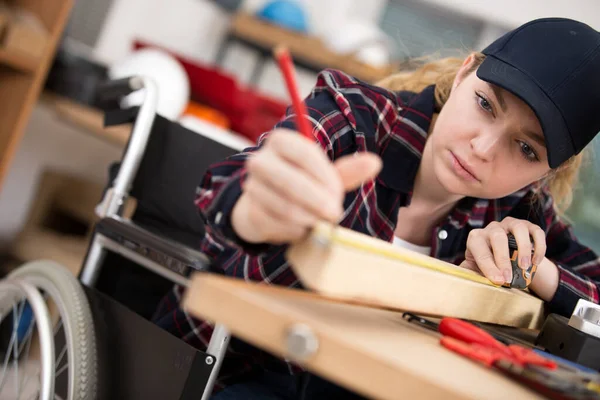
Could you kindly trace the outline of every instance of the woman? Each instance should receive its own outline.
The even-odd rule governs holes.
[[[285,245],[304,237],[317,220],[325,220],[473,269],[499,284],[512,280],[506,233],[514,234],[521,252],[520,267],[539,266],[530,287],[555,312],[569,316],[579,297],[599,302],[600,262],[590,249],[577,242],[569,226],[560,219],[560,207],[568,205],[584,148],[600,130],[600,33],[579,22],[555,18],[532,21],[496,40],[481,53],[473,53],[463,60],[443,60],[425,66],[414,73],[393,76],[373,87],[337,71],[323,71],[306,103],[317,144],[294,132],[293,115],[288,115],[273,131],[262,136],[257,146],[211,167],[198,190],[197,204],[208,224],[203,248],[229,276],[287,286],[300,286],[284,257]],[[213,398],[293,398],[299,389],[287,365],[275,361],[259,351],[236,341],[231,347],[232,357],[226,360],[221,378],[234,377],[232,384]],[[190,318],[178,309],[160,323],[195,346],[203,347],[210,336],[210,325]],[[311,394],[306,398],[342,398],[343,389],[313,377],[305,387]],[[176,288],[165,310],[173,310],[181,290]],[[241,382],[242,371],[253,371]]]

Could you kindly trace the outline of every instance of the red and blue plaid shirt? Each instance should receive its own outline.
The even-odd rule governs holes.
[[[368,151],[379,154],[383,161],[383,168],[378,177],[345,196],[344,213],[340,225],[387,241],[392,241],[399,208],[407,205],[435,109],[434,86],[427,87],[420,93],[401,92],[396,93],[364,83],[338,71],[326,70],[319,74],[316,85],[305,101],[314,136],[331,160],[360,151]],[[484,227],[492,221],[499,221],[508,216],[528,220],[540,226],[547,234],[547,257],[558,265],[560,272],[560,284],[554,297],[548,304],[549,311],[569,316],[580,297],[597,303],[599,299],[600,261],[594,252],[577,241],[570,226],[561,220],[555,212],[551,196],[546,190],[536,197],[530,186],[511,195],[495,200],[464,198],[442,222],[434,228],[431,237],[431,256],[456,264],[464,260],[467,236],[472,229]],[[245,162],[268,138],[268,132],[260,138],[256,147],[250,148],[210,167],[198,188],[196,202],[205,220],[207,232],[200,247],[225,274],[242,279],[299,288],[300,284],[284,256],[285,246],[251,245],[242,241],[235,235],[230,223],[231,210],[241,193],[246,173]],[[156,322],[192,345],[204,350],[212,332],[212,325],[194,318],[178,308],[183,288],[175,287],[158,309]],[[233,341],[221,372],[221,383],[255,367],[273,363],[268,355],[239,341]],[[294,129],[294,116],[290,111],[277,126]]]

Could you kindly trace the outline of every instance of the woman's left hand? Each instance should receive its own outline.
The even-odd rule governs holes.
[[[531,264],[538,265],[544,260],[546,251],[546,236],[544,231],[538,226],[528,221],[508,217],[500,222],[492,222],[482,229],[475,229],[470,232],[467,241],[465,260],[460,266],[469,269],[480,272],[494,283],[499,284],[510,283],[512,279],[512,268],[509,254],[508,233],[512,233],[516,240],[520,258],[517,263],[523,269],[528,268]],[[531,255],[532,247],[534,250],[533,259]],[[530,236],[535,244],[531,243]]]

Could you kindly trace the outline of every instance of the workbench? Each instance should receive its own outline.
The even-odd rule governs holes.
[[[447,350],[439,345],[439,334],[403,320],[401,313],[330,301],[311,292],[242,281],[238,279],[198,273],[192,280],[184,300],[184,307],[191,315],[225,325],[233,335],[276,356],[294,361],[308,370],[337,384],[369,398],[384,399],[533,399],[541,398],[535,393],[500,374]]]

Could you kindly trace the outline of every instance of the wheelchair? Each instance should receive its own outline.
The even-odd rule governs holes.
[[[107,82],[99,91],[105,113],[105,125],[133,123],[132,132],[120,161],[110,168],[108,186],[95,211],[100,218],[95,225],[80,275],[74,278],[64,267],[50,261],[40,260],[22,266],[0,282],[0,340],[3,330],[5,338],[0,349],[3,365],[0,381],[0,398],[10,398],[11,393],[2,392],[8,381],[14,382],[19,398],[61,399],[148,398],[209,399],[230,340],[230,334],[225,327],[217,324],[205,352],[200,351],[149,322],[151,311],[161,297],[176,284],[186,287],[192,272],[218,273],[204,254],[195,249],[204,234],[203,223],[193,203],[196,187],[209,165],[243,149],[243,143],[235,144],[189,130],[156,114],[158,92],[153,80],[137,76]],[[38,387],[25,392],[26,354],[31,349],[33,330],[37,330],[40,363],[33,375]],[[144,90],[142,105],[121,109],[124,99],[133,92]],[[132,196],[138,202],[131,216],[124,215],[127,203]]]

